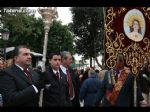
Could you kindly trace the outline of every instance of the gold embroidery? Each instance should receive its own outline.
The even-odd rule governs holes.
[[[118,81],[115,85],[115,90],[117,91],[121,90],[122,86],[122,81]]]

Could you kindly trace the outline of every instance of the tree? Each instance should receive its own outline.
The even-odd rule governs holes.
[[[14,13],[3,13],[3,19],[4,27],[7,27],[10,31],[10,37],[7,47],[12,46],[16,46],[22,44],[28,45],[31,49],[32,51],[42,53],[43,51],[44,32],[44,28],[42,18],[35,18],[34,13],[29,13],[33,11],[28,10],[30,9],[24,8],[22,9],[25,11]],[[61,21],[53,21],[53,24],[50,29],[48,37],[49,38],[48,43],[48,47],[47,54],[49,54],[51,52],[63,50],[68,50],[73,53],[74,51],[73,40],[73,36],[71,32],[68,27],[69,26],[63,25],[62,25]],[[0,45],[2,45],[5,43],[2,41],[1,40]],[[5,10],[8,8],[9,9],[12,9],[9,7],[10,8],[6,7]],[[21,9],[17,7],[16,9],[20,10],[18,9]],[[13,9],[15,9],[14,6]]]
[[[62,51],[64,50],[69,51],[74,54],[74,51],[73,38],[72,32],[70,31],[68,26],[64,25],[63,26],[61,21],[55,21],[57,20],[53,21],[53,24],[51,28],[50,29],[49,35],[48,48],[48,53],[55,51]]]
[[[10,10],[11,13],[7,12],[8,13],[4,12],[3,15],[2,20],[3,18],[4,27],[8,28],[10,31],[10,37],[7,43],[7,47],[12,46],[16,46],[22,44],[27,45],[34,51],[38,52],[42,52],[42,35],[44,35],[44,31],[43,26],[42,19],[38,18],[38,19],[34,17],[34,14],[31,15],[29,12],[30,11],[26,8],[20,8],[16,7],[18,8],[14,8],[12,9],[17,11],[12,13]],[[9,11],[9,9],[13,10],[10,8],[4,8],[3,12],[4,11]],[[22,10],[24,11],[21,11]],[[18,12],[19,11],[21,12]]]
[[[95,58],[95,59],[99,66],[101,66],[96,58],[102,52],[103,52],[103,47],[104,29],[104,23],[103,12],[103,8],[101,7],[74,7],[70,9],[72,10],[71,11],[73,16],[73,23],[70,24],[70,27],[74,33],[75,38],[76,50],[77,53],[83,55],[85,59],[91,58],[90,59],[90,66],[92,66],[92,58]]]

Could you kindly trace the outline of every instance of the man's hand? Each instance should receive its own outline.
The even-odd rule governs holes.
[[[45,81],[42,75],[44,74],[40,74],[39,78],[35,83],[34,85],[36,86],[38,90],[39,90],[45,87]]]

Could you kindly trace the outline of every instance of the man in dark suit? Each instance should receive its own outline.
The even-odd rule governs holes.
[[[72,106],[76,107],[80,107],[79,98],[79,93],[80,81],[78,76],[75,72],[70,66],[70,65],[72,62],[72,57],[71,53],[67,51],[63,51],[62,53],[61,51],[61,55],[62,61],[60,67],[63,72],[67,78],[67,80],[69,85],[69,89],[70,99],[72,103]]]
[[[150,107],[150,100],[149,102],[150,98],[150,73],[148,69],[148,63],[146,58],[144,61],[144,64],[141,70],[140,70],[137,80],[138,78],[138,83],[141,89],[142,93],[143,96],[146,101],[147,101]]]
[[[102,83],[102,87],[99,91],[99,95],[98,93],[96,100],[96,105],[98,105],[102,100],[102,106],[117,106],[125,107],[134,106],[134,77],[131,73],[129,68],[124,66],[124,59],[122,54],[119,54],[117,58],[117,62],[115,68],[105,72],[105,74],[104,79]],[[137,106],[142,105],[142,106],[146,105],[146,103],[143,98],[139,88],[138,86],[137,91],[137,102],[135,102]]]
[[[56,53],[58,52],[54,53],[51,53],[49,56],[49,62],[50,66],[48,67],[44,73],[45,81],[46,85],[43,92],[43,101],[42,105],[45,107],[50,106],[57,107],[55,106],[62,107],[66,107],[71,106],[71,103],[69,99],[68,85],[67,80],[65,76],[61,70],[60,68],[61,58],[60,53]]]
[[[23,45],[16,47],[14,51],[14,55],[13,60],[14,58],[14,64],[0,72],[0,92],[2,95],[4,102],[4,106],[38,106],[39,98],[39,92],[42,87],[44,87],[44,85],[42,81],[40,79],[39,74],[38,74],[32,70],[29,66],[31,65],[31,59],[32,61],[30,50],[27,46],[21,46]]]

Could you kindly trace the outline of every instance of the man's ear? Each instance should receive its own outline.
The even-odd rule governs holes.
[[[49,64],[51,64],[51,59],[48,59]]]
[[[17,56],[14,56],[14,60],[17,60]]]

